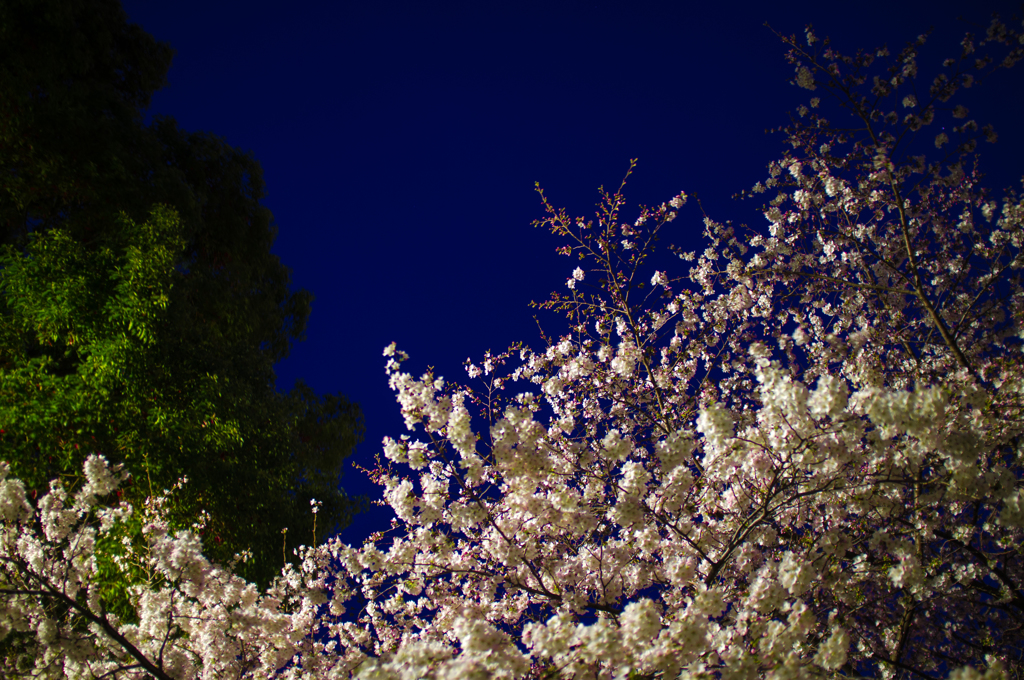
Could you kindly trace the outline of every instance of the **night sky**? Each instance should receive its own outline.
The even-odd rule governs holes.
[[[562,287],[576,263],[554,253],[561,240],[529,225],[544,214],[533,184],[538,181],[554,204],[590,216],[601,186],[617,187],[632,157],[640,160],[625,193],[635,216],[637,204],[661,204],[681,191],[697,195],[712,218],[768,227],[756,203],[729,197],[766,177],[766,165],[783,152],[781,136],[764,134],[812,95],[789,84],[794,70],[783,61],[784,47],[764,23],[785,34],[801,33],[808,22],[843,53],[886,44],[895,51],[933,26],[936,30],[921,54],[922,71],[957,53],[966,22],[987,26],[991,11],[1021,15],[1020,3],[911,1],[747,3],[723,2],[309,2],[125,0],[128,18],[177,50],[166,87],[153,98],[151,113],[173,117],[186,130],[212,132],[259,159],[279,232],[274,251],[292,271],[292,284],[315,294],[306,337],[277,368],[278,388],[286,392],[299,377],[320,393],[341,392],[361,404],[367,423],[366,439],[347,464],[343,485],[350,494],[380,494],[350,462],[370,466],[383,437],[406,433],[394,396],[387,387],[382,349],[393,340],[412,357],[406,367],[417,375],[430,366],[448,379],[464,380],[463,361],[521,340],[536,348],[542,346],[529,304]],[[1024,133],[1024,63],[964,100],[980,123],[993,122],[1001,142],[983,147],[983,167],[996,188],[1019,181]],[[692,200],[666,232],[668,239],[691,250],[699,247],[703,216]],[[360,517],[341,537],[352,544],[386,526],[390,513],[382,508]],[[540,313],[545,330],[559,332],[558,316]]]

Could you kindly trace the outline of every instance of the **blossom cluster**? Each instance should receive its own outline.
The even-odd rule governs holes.
[[[520,345],[466,367],[473,386],[404,371],[409,358],[393,344],[385,349],[387,374],[409,431],[386,441],[374,476],[396,515],[393,528],[354,548],[335,538],[309,549],[264,593],[205,559],[191,533],[170,531],[158,501],[143,509],[105,503],[121,474],[97,457],[88,460],[82,487],[72,494],[59,482],[34,505],[0,467],[0,629],[9,670],[49,677],[140,677],[583,678],[686,677],[787,678],[918,675],[992,679],[1024,671],[1024,511],[1023,202],[1012,191],[996,203],[969,164],[977,124],[951,127],[962,141],[939,162],[903,152],[904,133],[968,114],[945,103],[991,64],[1006,67],[1021,56],[1021,34],[996,21],[983,42],[968,37],[925,96],[910,91],[922,38],[885,63],[884,49],[844,57],[808,29],[805,47],[788,37],[798,85],[816,94],[786,133],[791,149],[749,193],[775,192],[764,208],[766,234],[705,220],[704,253],[678,252],[686,271],[649,267],[654,244],[687,201],[684,193],[626,220],[622,189],[605,193],[596,219],[574,218],[545,201],[547,225],[584,263],[542,307],[565,313],[569,331],[536,351]],[[145,518],[145,546],[127,545],[122,558],[144,566],[152,579],[131,591],[138,620],[119,621],[104,610],[93,546],[137,514]],[[820,116],[823,95],[837,96],[865,125],[859,133]],[[985,47],[1007,49],[998,62],[975,54]]]

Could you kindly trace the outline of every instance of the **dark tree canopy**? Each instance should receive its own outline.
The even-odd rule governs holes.
[[[19,477],[41,489],[52,477],[74,474],[87,454],[98,450],[132,470],[137,495],[172,486],[181,475],[190,479],[179,499],[182,522],[192,522],[201,509],[211,514],[204,538],[209,554],[222,560],[247,547],[255,554],[243,573],[262,582],[282,567],[282,529],[288,527],[289,546],[312,539],[311,498],[324,502],[317,519],[318,537],[347,524],[359,505],[338,489],[342,464],[363,435],[360,408],[340,395],[319,396],[300,383],[287,396],[275,392],[273,365],[288,355],[290,342],[302,339],[312,297],[307,291],[289,292],[289,271],[270,251],[276,232],[271,212],[259,203],[264,194],[261,166],[254,158],[208,133],[185,133],[170,118],[143,121],[151,94],[164,84],[173,51],[128,21],[117,0],[10,0],[0,4],[0,237],[4,247],[0,277],[0,422],[3,454]]]

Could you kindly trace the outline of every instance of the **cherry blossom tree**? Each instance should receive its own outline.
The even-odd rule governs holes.
[[[404,371],[408,357],[393,345],[386,349],[387,373],[410,432],[385,443],[373,475],[397,516],[391,529],[354,548],[335,540],[308,550],[264,593],[203,557],[193,533],[171,533],[164,518],[173,493],[137,509],[111,501],[122,473],[91,457],[76,491],[57,483],[35,504],[0,467],[0,635],[5,635],[5,673],[42,677],[689,678],[905,677],[974,679],[1024,675],[1024,416],[1024,281],[1024,203],[1014,190],[996,198],[982,186],[976,158],[978,140],[996,137],[952,101],[958,92],[1024,56],[1022,33],[995,20],[982,40],[968,36],[927,87],[915,80],[924,36],[893,56],[884,49],[844,57],[808,29],[803,40],[783,35],[798,84],[812,95],[784,132],[790,148],[748,195],[766,194],[767,232],[704,220],[707,247],[702,253],[678,251],[680,271],[652,267],[655,240],[668,234],[686,195],[627,217],[624,188],[604,193],[595,219],[575,218],[544,200],[547,225],[579,261],[565,288],[540,306],[565,313],[569,330],[536,352],[521,344],[466,366],[472,387]],[[93,551],[130,522],[143,522],[147,542],[121,541],[118,563],[150,575],[134,592],[137,619],[120,621],[104,610]],[[856,123],[832,123],[823,113],[844,108]]]

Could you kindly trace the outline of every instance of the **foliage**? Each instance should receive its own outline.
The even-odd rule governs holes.
[[[954,677],[962,680],[1024,675],[1024,486],[1022,337],[1024,202],[1011,190],[998,202],[981,188],[973,160],[976,123],[957,121],[953,143],[935,121],[967,116],[947,100],[989,66],[969,37],[926,94],[912,90],[921,38],[887,63],[885,49],[849,57],[786,37],[798,84],[817,93],[786,130],[791,149],[752,193],[776,193],[764,208],[768,235],[705,220],[706,251],[678,254],[691,264],[686,277],[647,266],[654,243],[687,200],[684,193],[628,222],[622,190],[605,193],[596,219],[573,218],[549,205],[544,224],[568,241],[567,252],[583,255],[566,288],[545,305],[567,312],[573,330],[538,352],[520,346],[466,367],[483,388],[447,385],[428,372],[418,379],[402,370],[408,358],[391,344],[386,368],[412,436],[386,440],[376,476],[398,520],[358,549],[335,540],[308,550],[264,594],[204,558],[192,533],[170,531],[158,500],[143,510],[151,540],[129,558],[156,574],[150,586],[133,591],[140,624],[123,624],[103,612],[86,546],[137,511],[125,505],[100,509],[95,500],[118,485],[102,458],[87,459],[84,485],[72,498],[59,483],[33,507],[21,483],[4,472],[0,495],[3,615],[17,639],[24,671],[75,677],[123,671],[126,676],[444,678],[539,677]],[[978,48],[1004,49],[1006,67],[1022,56],[1022,35],[996,20]],[[858,116],[858,128],[839,128],[818,114],[825,92]],[[955,147],[935,162],[916,152],[912,132]]]
[[[170,118],[142,119],[152,93],[163,84],[173,51],[129,23],[115,0],[13,0],[0,5],[0,164],[5,178],[0,196],[0,242],[6,243],[0,342],[0,415],[5,453],[14,473],[38,494],[57,476],[78,476],[88,451],[98,450],[136,470],[135,484],[123,491],[139,501],[187,476],[191,481],[177,499],[178,513],[190,523],[201,509],[211,513],[203,543],[211,556],[224,560],[247,548],[254,558],[240,568],[263,585],[281,568],[281,530],[289,526],[288,545],[294,547],[313,534],[308,500],[322,500],[321,534],[344,527],[361,505],[337,490],[343,462],[363,435],[359,408],[341,395],[318,395],[301,383],[287,396],[275,392],[273,366],[303,334],[312,296],[306,291],[289,292],[289,271],[270,251],[276,231],[271,213],[259,203],[265,192],[259,162],[210,134],[182,132]]]

